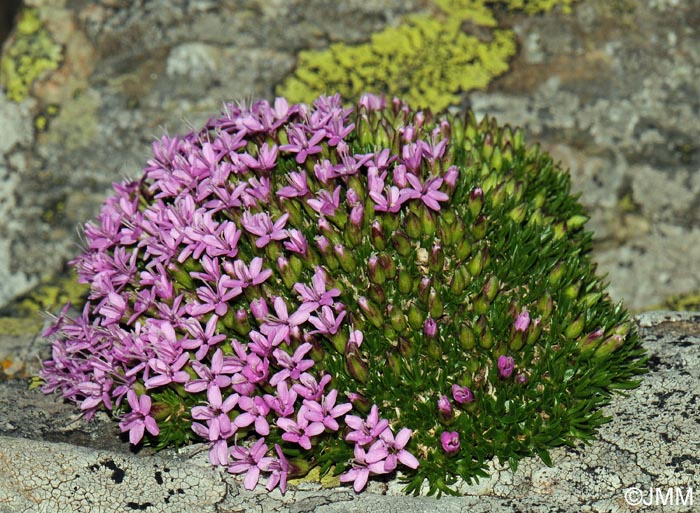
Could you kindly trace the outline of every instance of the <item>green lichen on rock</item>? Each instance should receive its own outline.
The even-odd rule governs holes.
[[[401,96],[414,105],[440,110],[458,102],[460,93],[468,90],[485,89],[493,79],[506,72],[517,48],[515,34],[510,30],[496,28],[497,21],[491,8],[492,3],[481,0],[434,0],[435,15],[419,14],[408,16],[400,26],[388,28],[373,35],[370,41],[361,45],[333,44],[327,50],[300,51],[297,70],[280,87],[278,92],[294,101],[308,101],[327,91],[339,91],[345,98],[357,98],[362,92],[371,91]],[[575,0],[504,0],[500,2],[510,9],[523,10],[530,14],[547,11],[559,4],[565,12]],[[465,25],[478,26],[480,35],[472,35],[464,30]]]
[[[62,60],[62,49],[60,45],[53,41],[48,31],[44,26],[37,10],[28,8],[20,15],[11,44],[5,51],[0,67],[0,82],[10,100],[17,102],[23,101],[28,94],[33,83],[45,73],[57,69]]]

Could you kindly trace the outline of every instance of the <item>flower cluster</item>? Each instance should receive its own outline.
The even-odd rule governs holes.
[[[285,491],[288,477],[303,475],[313,466],[334,472],[360,492],[370,476],[401,470],[411,477],[409,492],[428,479],[431,492],[449,492],[444,475],[472,478],[488,455],[510,458],[536,451],[544,455],[548,433],[563,429],[546,419],[563,413],[531,390],[550,387],[554,394],[574,394],[568,361],[557,356],[556,365],[543,365],[552,354],[577,354],[596,359],[619,353],[630,328],[622,311],[612,309],[588,266],[565,258],[572,248],[561,243],[563,233],[582,244],[580,207],[566,194],[561,172],[549,170],[554,187],[532,176],[538,156],[527,152],[517,133],[478,128],[474,119],[435,119],[429,112],[415,112],[403,103],[365,94],[354,109],[343,105],[338,96],[318,98],[312,106],[260,101],[248,107],[229,104],[199,132],[157,140],[142,179],[118,183],[97,219],[85,226],[86,249],[73,263],[91,292],[80,316],[69,317],[66,308],[45,335],[53,338],[53,353],[41,372],[45,392],[60,391],[64,397],[78,403],[88,419],[101,407],[114,412],[133,445],[146,438],[160,447],[199,438],[209,443],[209,460],[239,475],[250,490],[264,477],[267,488]],[[571,427],[572,435],[596,428],[598,417],[585,417],[597,403],[592,400],[576,411],[586,415]],[[491,416],[506,419],[516,446],[483,423]]]

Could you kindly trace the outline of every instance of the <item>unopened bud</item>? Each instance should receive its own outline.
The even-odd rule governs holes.
[[[625,336],[617,334],[613,334],[605,339],[594,351],[594,357],[599,358],[603,358],[608,356],[615,351],[624,345]]]
[[[406,234],[400,231],[393,232],[392,239],[393,245],[399,255],[404,256],[408,256],[413,250],[411,243]]]
[[[423,328],[423,332],[426,337],[430,339],[434,339],[437,334],[437,323],[433,318],[429,318],[425,320]]]
[[[433,272],[441,272],[443,268],[445,257],[444,252],[439,244],[435,244],[432,249],[430,254],[428,260],[429,269]]]
[[[358,300],[358,304],[364,315],[367,320],[373,325],[378,328],[383,325],[383,319],[381,314],[378,308],[365,297],[360,297]]]
[[[547,321],[550,317],[552,313],[553,309],[553,300],[551,295],[548,291],[537,301],[537,310],[541,317],[543,321]]]
[[[398,284],[399,290],[403,295],[408,294],[412,292],[414,283],[410,273],[406,269],[401,269],[398,274]]]
[[[375,284],[371,284],[369,288],[368,294],[371,300],[378,304],[386,304],[386,292],[383,286]]]
[[[489,301],[493,301],[498,293],[500,286],[499,280],[495,275],[491,275],[482,288],[482,291],[485,295]]]
[[[483,206],[483,199],[484,195],[483,191],[481,187],[476,187],[471,191],[468,202],[468,208],[474,219],[480,214]]]
[[[574,339],[580,335],[583,330],[585,323],[585,314],[581,314],[565,328],[565,336],[570,339]]]
[[[557,286],[567,271],[567,265],[563,262],[559,262],[553,269],[550,273],[549,278],[549,284],[553,286]]]
[[[408,313],[408,320],[410,325],[412,329],[417,330],[422,329],[425,318],[425,314],[413,303],[409,306]]]
[[[392,257],[388,253],[384,253],[379,255],[379,264],[385,274],[387,279],[391,279],[395,278],[397,269]]]
[[[466,286],[466,281],[462,274],[459,270],[455,270],[455,271],[450,282],[450,293],[455,296],[459,296],[464,290]]]
[[[527,206],[524,204],[520,204],[515,207],[510,211],[508,215],[514,222],[519,224],[524,220],[527,209]]]
[[[473,330],[469,326],[464,323],[462,323],[459,330],[458,337],[461,346],[465,351],[469,351],[475,347],[476,339]]]
[[[420,216],[421,223],[422,233],[428,236],[433,236],[436,232],[437,226],[435,216],[431,213],[427,207],[421,208],[421,218]]]
[[[267,317],[269,313],[268,306],[264,298],[258,298],[253,300],[250,304],[250,308],[251,312],[256,320],[260,322],[264,321]]]
[[[369,370],[367,362],[363,359],[362,359],[358,348],[354,344],[350,343],[345,353],[345,362],[348,371],[352,377],[361,383],[366,383],[369,375]]]
[[[384,233],[380,224],[378,221],[374,221],[370,227],[370,237],[372,244],[376,249],[381,250],[385,249],[386,244],[385,237]]]
[[[390,322],[392,327],[395,331],[400,333],[405,329],[407,325],[406,318],[404,314],[400,308],[397,308],[392,305],[389,305],[390,309],[389,314]]]
[[[355,271],[356,267],[356,262],[354,257],[351,251],[345,251],[345,248],[341,245],[335,245],[334,248],[336,256],[342,268],[347,272],[351,273]]]
[[[471,232],[475,240],[479,240],[483,238],[486,234],[488,229],[488,222],[486,216],[479,216],[472,225]]]

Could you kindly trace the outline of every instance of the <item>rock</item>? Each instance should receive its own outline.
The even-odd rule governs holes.
[[[284,497],[276,490],[269,494],[261,487],[247,492],[236,478],[209,466],[205,448],[196,444],[179,452],[167,450],[155,455],[147,451],[131,453],[126,443],[117,443],[116,425],[103,414],[91,426],[78,420],[76,407],[26,389],[25,381],[0,382],[0,513],[58,511],[120,513],[126,511],[228,513],[248,511],[333,513],[378,511],[399,512],[534,512],[587,511],[592,513],[638,511],[642,498],[655,506],[647,511],[692,511],[693,503],[692,489],[700,469],[697,403],[700,398],[700,314],[656,312],[639,315],[636,321],[649,356],[649,371],[638,388],[630,391],[628,397],[616,396],[604,413],[611,418],[593,442],[551,451],[552,468],[533,458],[523,460],[516,471],[492,461],[490,478],[459,487],[463,497],[408,497],[400,495],[401,484],[396,480],[371,483],[367,491],[357,495],[349,487],[325,488],[313,483],[294,484]],[[670,489],[673,502],[660,503]]]

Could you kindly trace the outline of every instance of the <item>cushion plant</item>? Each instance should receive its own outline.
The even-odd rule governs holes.
[[[601,410],[615,390],[634,387],[645,358],[625,309],[611,301],[590,259],[591,235],[582,229],[586,216],[570,190],[569,177],[544,153],[524,145],[522,131],[467,115],[437,117],[426,111],[414,111],[402,102],[365,94],[355,107],[346,107],[337,96],[320,97],[311,105],[261,101],[248,106],[230,104],[199,131],[158,140],[141,179],[116,183],[97,220],[85,225],[85,251],[73,261],[81,280],[92,287],[81,315],[69,317],[67,306],[45,334],[53,339],[53,354],[41,373],[45,392],[57,391],[80,406],[88,419],[101,407],[112,412],[132,444],[147,442],[159,448],[200,440],[208,441],[210,462],[244,477],[250,490],[263,478],[268,488],[286,490],[286,478],[304,475],[315,465],[362,490],[370,476],[400,472],[408,492],[451,493],[458,478],[469,481],[483,475],[487,462],[495,456],[515,469],[520,458],[536,454],[549,464],[548,448],[590,439],[606,419]]]

